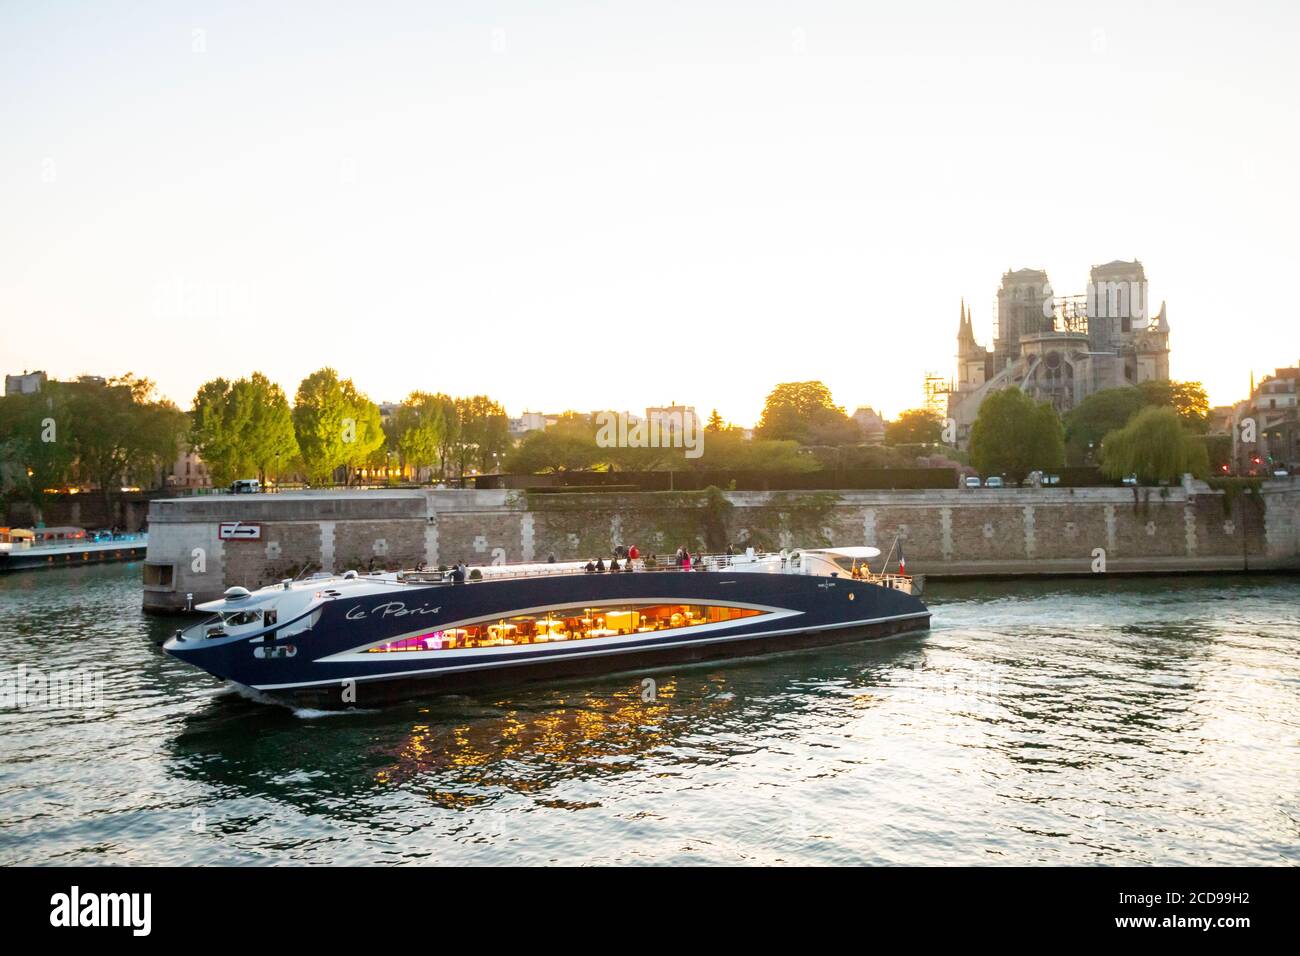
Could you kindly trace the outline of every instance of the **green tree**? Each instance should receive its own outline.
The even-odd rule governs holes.
[[[1198,434],[1204,434],[1208,427],[1209,404],[1207,394],[1200,382],[1182,382],[1162,380],[1152,380],[1140,383],[1137,387],[1144,397],[1147,405],[1164,406],[1173,408],[1188,427]]]
[[[333,368],[323,368],[305,378],[298,387],[292,415],[297,444],[309,479],[314,483],[327,483],[338,468],[346,468],[349,482],[352,470],[367,463],[375,451],[383,446],[385,439],[378,407],[357,390],[350,379],[340,379]]]
[[[716,433],[709,433],[703,444],[703,454],[698,458],[689,460],[687,466],[693,470],[725,472],[761,472],[770,473],[817,471],[820,466],[816,456],[802,453],[798,442],[785,440],[745,439],[742,429],[732,427]]]
[[[453,471],[457,450],[460,443],[462,427],[459,407],[456,400],[450,396],[440,393],[435,396],[442,424],[442,430],[439,440],[439,476],[445,478]]]
[[[69,395],[67,407],[71,427],[71,443],[78,473],[97,487],[103,499],[106,514],[111,513],[111,493],[126,481],[150,486],[161,477],[161,471],[175,459],[187,430],[188,417],[171,403],[155,397],[153,382],[127,374],[105,382],[81,381],[64,385]]]
[[[1050,403],[1037,403],[1016,387],[993,392],[984,399],[971,431],[970,454],[972,465],[984,475],[1006,475],[1008,479],[1020,483],[1032,470],[1043,470],[1060,467],[1064,460],[1064,441],[1063,428],[1058,414]]]
[[[1065,434],[1067,457],[1071,464],[1084,465],[1099,451],[1102,440],[1107,434],[1123,427],[1145,405],[1145,397],[1136,387],[1113,388],[1091,393],[1065,416]]]
[[[385,457],[383,451],[387,437],[383,429],[382,416],[378,406],[357,390],[349,378],[341,383],[349,414],[345,422],[345,465],[347,469],[347,482],[351,484],[356,470],[363,467],[375,467],[383,464]]]
[[[820,381],[779,383],[766,398],[764,409],[755,434],[761,439],[797,441],[801,444],[838,444],[855,443],[860,437],[857,427],[840,406],[835,405],[829,388]]]
[[[458,426],[454,452],[455,471],[462,478],[471,467],[475,467],[481,472],[493,471],[510,445],[508,418],[502,406],[484,395],[456,399]]]
[[[711,412],[704,430],[711,432],[719,432],[723,430],[725,426],[723,419],[718,410],[715,407]]]
[[[259,372],[255,372],[249,379],[241,379],[234,387],[238,403],[249,408],[247,415],[247,431],[243,437],[247,457],[261,482],[266,482],[268,472],[273,470],[278,480],[280,471],[297,457],[298,451],[291,410],[286,396],[281,387]]]
[[[76,461],[72,438],[72,422],[68,407],[68,391],[59,382],[47,382],[39,393],[13,395],[0,398],[0,486],[30,503],[39,515],[44,502],[44,490],[64,486]]]
[[[446,395],[414,391],[407,398],[395,415],[394,431],[395,445],[404,466],[410,466],[418,472],[426,467],[436,472],[442,460],[443,437],[448,425],[448,415],[455,416],[454,402]]]
[[[916,408],[901,412],[897,419],[887,422],[885,426],[885,445],[920,444],[938,444],[942,437],[943,419],[937,412],[924,408]]]
[[[594,431],[583,416],[562,417],[556,425],[528,432],[506,457],[505,471],[518,474],[535,474],[584,470],[594,466],[606,450],[597,448]]]
[[[1175,481],[1187,472],[1197,477],[1205,477],[1208,471],[1208,458],[1205,445],[1172,406],[1152,406],[1143,409],[1126,426],[1107,435],[1102,444],[1102,471],[1109,478],[1120,478],[1132,474],[1144,482]]]
[[[209,474],[216,485],[224,485],[242,476],[247,476],[250,464],[241,436],[246,432],[248,421],[237,421],[232,383],[222,377],[203,383],[196,393],[191,410],[190,444],[207,465]],[[239,411],[247,411],[246,406]]]
[[[294,460],[298,451],[291,410],[283,390],[259,371],[251,376],[232,383],[220,378],[204,383],[196,393],[191,414],[189,443],[205,462],[215,484],[223,485],[238,478],[256,475],[263,483],[271,469],[280,470]]]
[[[1126,426],[1141,409],[1152,406],[1173,408],[1187,426],[1198,434],[1204,434],[1208,428],[1209,401],[1200,382],[1151,381],[1132,386],[1102,390],[1089,395],[1067,414],[1065,418],[1067,457],[1071,464],[1084,464],[1096,455],[1105,436]]]

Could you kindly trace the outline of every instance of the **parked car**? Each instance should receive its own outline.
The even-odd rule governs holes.
[[[1273,477],[1281,478],[1290,476],[1290,472],[1285,469],[1277,469],[1273,471]]]
[[[1133,474],[1122,477],[1122,483],[1127,486],[1136,486],[1138,483],[1137,475]]]
[[[258,479],[244,479],[234,481],[230,486],[230,493],[237,494],[258,493],[260,490],[260,483]]]
[[[1047,474],[1042,477],[1042,484],[1046,486],[1052,486],[1059,485],[1061,480],[1059,475],[1051,474]]]
[[[1004,488],[1004,483],[1002,476],[989,476],[985,482],[985,487],[990,488]]]
[[[967,488],[979,488],[981,484],[980,478],[977,476],[967,476],[964,480],[964,486]]]

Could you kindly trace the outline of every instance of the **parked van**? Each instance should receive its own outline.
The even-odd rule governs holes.
[[[1003,478],[1000,476],[989,476],[985,482],[985,487],[990,488],[1003,488],[1004,486]]]
[[[258,493],[260,490],[260,484],[258,479],[243,479],[234,481],[230,487],[230,493],[235,494],[245,494]]]
[[[981,484],[980,478],[977,476],[967,476],[964,480],[964,486],[967,488],[979,488]]]

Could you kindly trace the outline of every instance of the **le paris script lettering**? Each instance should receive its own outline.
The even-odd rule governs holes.
[[[427,604],[416,607],[408,608],[402,601],[394,601],[378,605],[368,611],[360,606],[356,606],[349,610],[344,617],[349,620],[360,620],[372,616],[384,619],[391,617],[401,617],[413,615],[435,615],[440,612],[442,606],[435,606],[431,607]]]

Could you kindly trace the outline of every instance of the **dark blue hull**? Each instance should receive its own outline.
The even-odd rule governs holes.
[[[423,693],[458,693],[477,688],[659,666],[672,663],[782,651],[888,636],[928,628],[930,612],[918,598],[904,592],[846,578],[757,573],[651,571],[613,574],[563,574],[446,585],[409,586],[395,592],[364,597],[342,597],[326,602],[310,631],[286,637],[268,631],[259,641],[241,637],[167,642],[166,651],[213,674],[269,694],[324,706],[363,705]],[[364,649],[472,620],[505,619],[524,611],[586,605],[608,607],[636,605],[651,602],[758,608],[752,617],[652,633],[457,651],[367,653]]]

